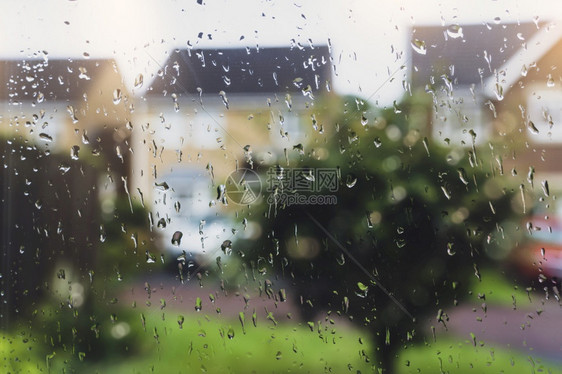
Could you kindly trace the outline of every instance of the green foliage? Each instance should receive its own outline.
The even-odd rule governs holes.
[[[41,358],[41,352],[36,348],[38,345],[36,339],[23,333],[16,335],[2,333],[0,337],[0,371],[3,373],[11,373],[32,374],[44,372],[46,365],[46,361]]]
[[[283,169],[298,168],[310,169],[327,168],[338,170],[338,192],[321,191],[307,192],[276,188],[269,200],[276,196],[276,203],[250,207],[248,218],[262,223],[262,239],[246,244],[254,249],[245,257],[263,272],[274,272],[291,281],[296,298],[301,304],[304,317],[309,321],[319,309],[327,309],[343,314],[370,329],[382,359],[390,359],[398,347],[418,335],[417,326],[411,317],[419,319],[457,304],[466,295],[470,277],[479,277],[479,267],[488,260],[484,254],[483,244],[503,220],[514,215],[511,198],[512,192],[492,162],[494,156],[492,148],[480,149],[470,145],[455,149],[437,145],[428,134],[427,103],[416,96],[392,108],[380,111],[374,117],[374,111],[358,99],[349,98],[341,100],[332,97],[323,109],[314,114],[314,121],[325,129],[324,133],[312,137],[311,150],[295,158],[270,165],[281,175]],[[338,200],[336,205],[286,205],[278,196],[296,194],[334,194]]]

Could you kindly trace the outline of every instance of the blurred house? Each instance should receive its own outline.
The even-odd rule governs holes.
[[[129,133],[125,125],[133,108],[115,62],[109,59],[52,59],[41,53],[36,58],[30,59],[0,61],[0,78],[3,82],[0,92],[0,105],[2,112],[0,119],[0,130],[4,135],[20,137],[45,150],[68,154],[69,158],[76,159],[90,158],[99,156],[108,172],[117,176],[128,176],[130,168],[130,163],[126,145]]]
[[[506,142],[511,150],[510,154],[503,155],[503,167],[508,173],[511,168],[526,174],[531,166],[536,172],[555,177],[562,174],[562,165],[558,161],[562,156],[562,74],[558,68],[562,52],[562,30],[547,24],[538,23],[502,24],[492,24],[439,26],[419,26],[412,30],[411,84],[413,92],[423,90],[433,96],[433,112],[430,130],[435,139],[443,140],[453,145],[471,145],[475,134],[475,142],[481,145],[492,139]]]
[[[304,112],[313,104],[315,96],[327,92],[331,73],[330,53],[327,46],[306,47],[296,47],[177,50],[172,51],[167,61],[154,76],[145,95],[144,105],[135,109],[134,144],[145,144],[150,151],[135,154],[133,184],[142,191],[150,191],[167,173],[183,169],[208,170],[209,185],[223,183],[226,176],[238,167],[253,165],[257,166],[263,158],[283,155],[285,148],[290,152],[293,146],[306,140],[306,130],[301,120]],[[213,175],[217,180],[211,182]]]

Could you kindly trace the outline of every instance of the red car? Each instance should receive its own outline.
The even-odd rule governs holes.
[[[513,251],[513,260],[522,271],[527,275],[532,277],[539,276],[539,281],[547,279],[545,277],[555,277],[562,278],[562,221],[554,218],[547,219],[544,217],[534,216],[529,219],[525,225],[526,234],[524,241]]]

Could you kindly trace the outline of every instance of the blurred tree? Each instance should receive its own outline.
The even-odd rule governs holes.
[[[104,153],[97,157],[85,145],[79,159],[72,159],[67,155],[52,153],[47,149],[21,137],[0,139],[0,153],[4,166],[0,183],[1,232],[0,287],[2,298],[0,305],[0,327],[4,330],[16,329],[21,323],[33,328],[49,342],[42,348],[67,350],[69,346],[77,357],[80,351],[89,358],[132,351],[136,342],[132,335],[126,339],[114,339],[109,332],[122,313],[123,305],[117,303],[115,284],[161,269],[162,263],[153,242],[154,233],[150,233],[148,210],[123,194],[98,193],[100,179],[121,181],[120,175],[111,176],[104,166]]]
[[[307,150],[296,144],[293,150],[297,158],[270,165],[276,173],[267,175],[269,188],[278,185],[260,204],[249,207],[249,219],[259,220],[263,233],[260,240],[238,244],[251,248],[245,256],[262,274],[271,271],[291,281],[293,292],[307,321],[313,321],[320,309],[346,315],[369,330],[377,348],[375,364],[390,373],[398,348],[421,336],[428,316],[437,316],[435,323],[447,323],[447,311],[466,295],[470,277],[479,277],[479,267],[485,260],[483,244],[501,221],[514,213],[511,201],[512,190],[503,188],[506,182],[493,165],[490,150],[478,149],[470,144],[456,149],[440,146],[427,137],[431,104],[416,95],[389,109],[380,110],[373,121],[374,110],[359,99],[331,97],[316,104],[316,112],[312,117],[312,127],[318,130],[312,141],[313,149]],[[288,204],[296,196],[336,196],[337,204]],[[330,192],[317,172],[322,169],[335,171],[337,183],[335,192]],[[307,191],[287,181],[303,168],[312,191]]]

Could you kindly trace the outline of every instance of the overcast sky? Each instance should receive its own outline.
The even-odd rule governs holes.
[[[148,78],[166,59],[166,53],[175,48],[186,48],[188,43],[202,47],[247,47],[281,45],[290,45],[292,39],[307,45],[311,41],[313,45],[332,43],[334,61],[338,75],[334,77],[333,88],[341,93],[350,93],[372,98],[382,105],[387,105],[403,94],[402,82],[408,71],[398,68],[406,63],[412,50],[409,44],[409,30],[417,25],[495,22],[500,23],[529,22],[537,17],[541,21],[557,21],[554,16],[562,17],[562,1],[555,0],[495,1],[486,0],[466,1],[425,1],[418,0],[396,1],[361,0],[336,1],[322,0],[267,1],[247,0],[204,0],[199,5],[197,0],[181,1],[100,0],[84,1],[7,0],[0,3],[0,58],[17,58],[28,57],[38,51],[47,51],[50,57],[67,57],[82,58],[111,57],[118,61],[126,83],[131,86],[137,73],[142,73]],[[205,36],[201,39],[197,38],[200,31]]]

